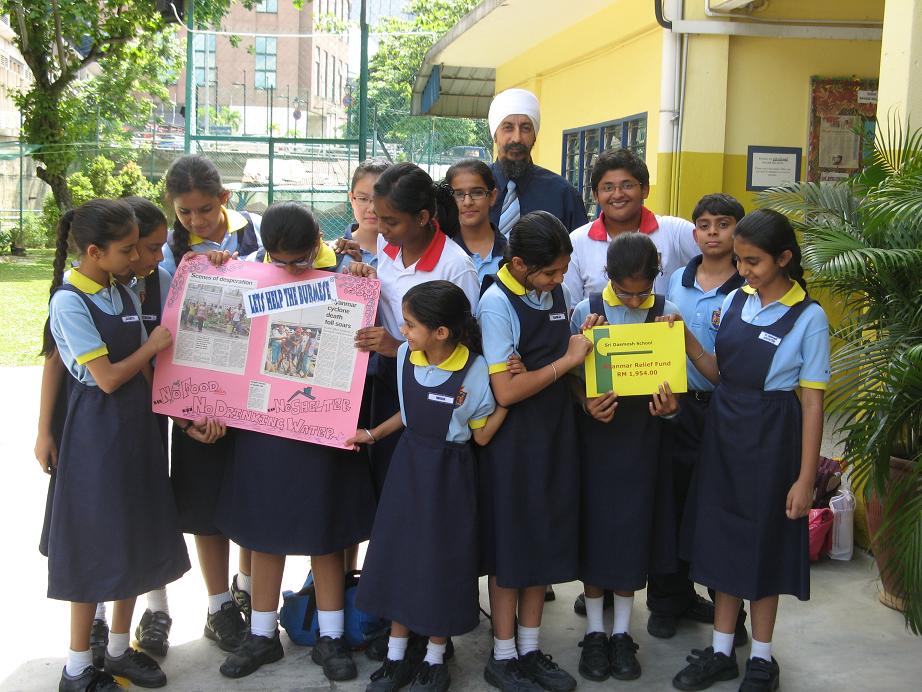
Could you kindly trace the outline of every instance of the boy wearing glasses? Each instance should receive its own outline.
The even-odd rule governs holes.
[[[575,304],[594,293],[601,292],[608,281],[606,270],[606,254],[610,241],[622,233],[638,231],[648,236],[656,245],[660,258],[661,273],[654,282],[654,292],[665,293],[669,276],[700,253],[693,234],[693,225],[687,221],[676,217],[655,215],[643,205],[649,194],[649,173],[644,160],[628,149],[602,151],[594,163],[590,179],[593,196],[599,205],[601,213],[597,219],[571,232],[573,251],[564,281]]]

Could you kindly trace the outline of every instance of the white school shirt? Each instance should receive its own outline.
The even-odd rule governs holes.
[[[606,230],[602,215],[595,220],[574,230],[570,235],[573,250],[564,281],[575,304],[587,298],[592,293],[601,293],[609,280],[606,270],[607,252],[611,239]],[[686,265],[694,257],[701,254],[694,238],[694,225],[687,220],[670,216],[657,216],[642,206],[640,225],[638,231],[648,236],[656,245],[660,258],[661,273],[654,282],[654,293],[666,294],[669,278],[675,270]]]
[[[379,313],[380,324],[397,340],[404,341],[399,329],[403,325],[402,302],[408,290],[416,285],[435,280],[447,280],[462,288],[470,303],[472,314],[476,312],[480,287],[477,271],[468,255],[457,244],[450,242],[443,232],[437,228],[432,240],[423,254],[414,264],[404,268],[401,247],[389,244],[379,233],[377,276],[381,283],[381,293]]]

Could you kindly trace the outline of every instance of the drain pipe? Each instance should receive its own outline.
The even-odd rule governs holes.
[[[659,137],[658,152],[671,154],[669,167],[670,171],[667,201],[662,210],[670,214],[674,211],[676,184],[678,170],[677,159],[679,153],[678,144],[679,98],[680,89],[679,82],[679,64],[680,56],[679,45],[682,35],[669,31],[662,34],[659,124]],[[663,17],[660,11],[658,21]],[[669,0],[672,4],[675,0]]]

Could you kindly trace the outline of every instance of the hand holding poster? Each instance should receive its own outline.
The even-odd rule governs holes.
[[[683,322],[677,321],[673,327],[664,322],[594,327],[584,331],[584,335],[593,343],[593,349],[585,360],[586,390],[587,397],[594,398],[611,391],[621,396],[654,394],[664,381],[668,382],[673,393],[687,392],[686,363]]]
[[[340,448],[356,428],[369,355],[354,349],[355,331],[374,324],[380,284],[375,280],[310,270],[296,277],[273,265],[232,261],[214,268],[203,255],[183,260],[173,280],[161,323],[173,333],[174,345],[159,355],[154,380],[154,411],[189,419],[211,417],[232,426]]]

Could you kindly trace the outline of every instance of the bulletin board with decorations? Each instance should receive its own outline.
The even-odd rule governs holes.
[[[811,77],[811,113],[807,168],[807,180],[811,182],[834,182],[848,178],[859,170],[867,150],[863,142],[873,140],[877,105],[878,81],[874,79]]]

